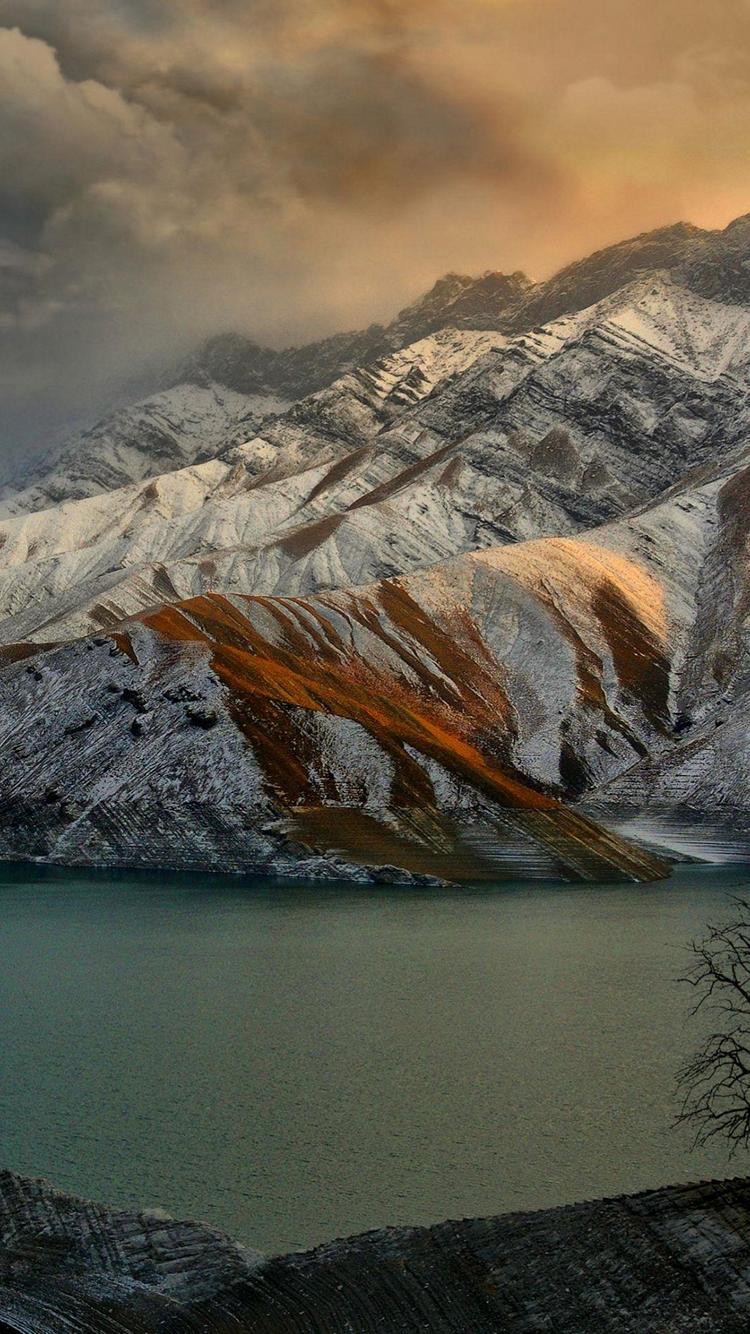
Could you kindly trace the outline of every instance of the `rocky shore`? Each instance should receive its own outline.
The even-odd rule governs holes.
[[[202,1224],[175,1221],[160,1212],[119,1212],[57,1192],[47,1183],[0,1172],[0,1331],[33,1334],[134,1334],[327,1334],[487,1334],[553,1331],[557,1334],[747,1334],[750,1299],[750,1178],[685,1185],[536,1212],[441,1223],[430,1228],[386,1229],[329,1243],[308,1252],[267,1259]]]

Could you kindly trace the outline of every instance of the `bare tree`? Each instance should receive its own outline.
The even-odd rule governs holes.
[[[717,1138],[726,1139],[731,1153],[750,1144],[750,902],[735,897],[736,918],[722,925],[710,925],[705,938],[690,945],[693,963],[682,979],[698,993],[690,1013],[707,1012],[715,1025],[696,1052],[678,1071],[678,1090],[682,1106],[675,1121],[691,1127],[695,1133],[695,1146],[702,1146]]]

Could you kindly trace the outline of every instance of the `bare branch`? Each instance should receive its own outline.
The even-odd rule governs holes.
[[[716,1138],[726,1139],[731,1154],[750,1144],[750,902],[736,897],[733,902],[737,911],[736,920],[720,925],[709,925],[704,939],[692,942],[689,948],[693,961],[679,980],[689,986],[697,996],[689,1011],[694,1016],[706,1010],[717,1017],[718,1027],[705,1038],[696,1052],[677,1072],[677,1086],[680,1108],[675,1119],[676,1125],[689,1125],[694,1132],[694,1146],[704,1146]]]

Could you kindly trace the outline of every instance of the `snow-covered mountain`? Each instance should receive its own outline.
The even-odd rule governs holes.
[[[211,457],[233,440],[242,440],[255,431],[266,416],[284,410],[289,403],[270,394],[240,394],[219,384],[201,386],[185,383],[160,392],[102,420],[29,468],[17,482],[0,487],[0,516],[34,512],[62,502],[97,495]]]
[[[361,583],[423,567],[460,553],[511,540],[574,532],[614,517],[658,494],[682,471],[720,457],[742,434],[747,415],[749,309],[709,301],[668,280],[649,277],[584,311],[513,339],[491,332],[445,331],[344,377],[266,424],[264,433],[208,462],[98,496],[0,522],[0,642],[67,637],[107,627],[159,600],[183,598],[208,590],[297,594]]]
[[[236,333],[214,337],[182,364],[176,377],[158,393],[97,423],[94,427],[42,454],[26,475],[9,479],[0,489],[0,515],[38,509],[64,500],[88,496],[215,455],[228,441],[246,439],[264,417],[328,385],[345,372],[373,363],[444,328],[494,330],[511,336],[589,308],[642,276],[661,272],[699,294],[724,302],[745,301],[750,293],[748,261],[750,217],[740,218],[720,233],[682,224],[633,238],[574,263],[546,282],[534,284],[523,274],[487,273],[478,278],[448,273],[427,294],[400,312],[391,324],[337,335],[303,347],[274,351]]]
[[[233,333],[212,338],[181,365],[172,382],[147,398],[104,417],[95,426],[43,452],[26,471],[0,485],[0,515],[37,510],[65,500],[85,497],[211,457],[232,442],[247,439],[265,417],[283,410],[289,404],[330,384],[338,376],[379,360],[387,363],[392,354],[446,327],[457,284],[471,287],[473,280],[448,276],[420,301],[401,312],[393,324],[335,336],[309,345],[277,352]],[[530,285],[523,275],[490,275],[491,281],[482,302],[498,313]]]
[[[77,861],[277,868],[329,875],[388,863],[406,874],[496,876],[505,865],[538,873],[656,875],[664,864],[589,819],[677,799],[710,810],[745,807],[750,773],[747,540],[750,463],[750,228],[743,218],[721,234],[676,227],[612,247],[535,288],[520,276],[449,277],[385,331],[367,331],[368,358],[288,406],[265,395],[290,389],[266,369],[234,388],[242,349],[213,347],[207,383],[176,386],[137,408],[144,433],[136,445],[126,412],[118,435],[105,423],[7,503],[0,525],[0,617],[4,824],[0,837],[5,853]],[[382,344],[446,318],[451,322],[389,352]],[[214,435],[208,446],[199,421],[211,406]]]

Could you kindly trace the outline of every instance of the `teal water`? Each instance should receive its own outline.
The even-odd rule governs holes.
[[[642,887],[531,886],[434,891],[229,881],[216,878],[109,876],[0,870],[0,1164],[116,1205],[142,1204],[210,1221],[264,1251],[287,1250],[388,1223],[400,1224],[542,1206],[728,1171],[724,1150],[694,1153],[686,1136],[671,1129],[673,1070],[697,1037],[684,989],[672,981],[684,965],[685,942],[728,911],[727,894],[750,891],[750,873],[690,869],[662,885]]]

